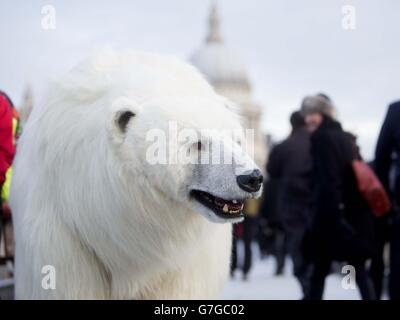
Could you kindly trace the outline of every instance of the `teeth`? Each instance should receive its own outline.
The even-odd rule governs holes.
[[[223,208],[223,209],[224,212],[228,212],[229,211],[228,206],[226,203]]]
[[[240,211],[241,209],[242,211],[244,207],[244,203],[243,205],[242,203]]]

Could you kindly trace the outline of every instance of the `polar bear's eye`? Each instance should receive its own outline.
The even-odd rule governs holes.
[[[117,121],[119,127],[121,131],[125,133],[126,131],[126,129],[130,119],[136,115],[132,112],[128,110],[120,113],[118,118]]]

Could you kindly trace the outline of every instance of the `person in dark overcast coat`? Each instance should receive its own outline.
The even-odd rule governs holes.
[[[384,271],[383,254],[384,246],[388,241],[390,244],[390,262],[389,295],[392,300],[400,300],[400,212],[399,208],[400,204],[400,100],[390,105],[380,133],[376,149],[374,166],[377,174],[384,186],[387,192],[391,195],[393,207],[392,211],[389,215],[376,219],[376,224],[379,247],[378,253],[375,259],[373,259],[371,266],[371,273],[373,277],[377,293],[380,298],[382,290],[382,280]],[[394,164],[394,171],[391,170],[393,162]],[[393,172],[392,179],[390,179],[391,172]]]
[[[333,261],[344,261],[351,265],[355,268],[356,281],[363,299],[375,299],[373,286],[365,267],[365,261],[373,256],[375,248],[373,228],[373,216],[367,204],[358,189],[356,178],[352,168],[352,161],[359,158],[353,141],[354,137],[344,131],[339,122],[333,119],[332,113],[334,109],[330,99],[323,95],[306,97],[303,101],[302,109],[306,116],[306,121],[312,134],[311,138],[314,178],[314,217],[311,230],[307,242],[308,249],[313,265],[310,289],[307,299],[322,299],[325,279],[329,272]]]
[[[275,147],[272,151],[268,163],[268,172],[271,179],[279,180],[282,186],[280,204],[282,218],[282,222],[286,237],[286,245],[293,262],[293,271],[301,286],[304,296],[308,290],[310,269],[308,264],[303,255],[302,246],[304,235],[309,226],[311,219],[311,208],[312,196],[311,181],[312,167],[310,135],[306,127],[304,118],[301,112],[297,111],[292,114],[290,118],[292,129],[290,136],[283,142]]]

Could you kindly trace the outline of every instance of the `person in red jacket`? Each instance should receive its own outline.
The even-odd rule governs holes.
[[[0,190],[1,190],[6,179],[6,174],[8,170],[11,166],[15,153],[15,147],[13,129],[13,106],[11,101],[6,94],[0,91]],[[2,207],[0,202],[0,217],[1,215],[1,207]],[[0,230],[0,237],[1,235],[1,228]]]
[[[14,138],[13,133],[13,111],[11,102],[5,94],[0,91],[0,186],[2,186],[5,180],[5,176],[8,169],[11,166],[15,152]]]

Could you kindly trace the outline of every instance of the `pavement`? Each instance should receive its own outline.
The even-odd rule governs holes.
[[[285,265],[284,275],[279,276],[275,276],[275,258],[269,257],[261,260],[259,255],[257,246],[253,245],[254,258],[253,261],[253,267],[249,274],[247,281],[243,281],[241,272],[237,271],[234,278],[227,282],[222,294],[221,298],[229,300],[234,299],[244,300],[248,299],[263,300],[298,300],[302,298],[301,290],[296,279],[292,274],[292,263],[288,258]],[[344,275],[338,274],[332,274],[327,278],[325,288],[324,299],[329,300],[360,300],[358,289],[346,289],[342,287],[342,282]]]

